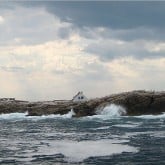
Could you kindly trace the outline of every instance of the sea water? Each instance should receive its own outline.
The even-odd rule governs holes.
[[[158,115],[156,116],[152,115],[136,116],[132,117],[120,115],[126,112],[123,108],[115,105],[109,105],[102,110],[97,112],[98,114],[94,116],[90,116],[79,118],[73,118],[74,111],[72,109],[67,115],[55,115],[34,117],[27,116],[27,113],[20,113],[4,114],[0,115],[0,164],[3,165],[15,164],[16,165],[28,165],[32,164],[41,165],[67,165],[81,164],[84,165],[109,165],[113,164],[122,165],[148,165],[152,164],[165,165],[165,114]]]

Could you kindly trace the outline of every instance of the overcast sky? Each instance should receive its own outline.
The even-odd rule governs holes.
[[[79,91],[83,91],[87,97],[99,97],[115,93],[126,91],[143,89],[148,90],[165,90],[165,2],[86,2],[66,2],[40,1],[6,2],[0,1],[0,97],[16,97],[17,99],[32,100],[72,99],[70,98]]]

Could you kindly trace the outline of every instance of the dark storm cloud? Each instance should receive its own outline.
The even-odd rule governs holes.
[[[128,1],[124,2],[118,1],[119,2],[109,1],[104,2],[98,1],[100,2],[94,1],[96,2],[88,1],[81,2],[75,1],[68,2],[47,1],[37,1],[39,2],[29,1],[30,2],[24,1],[26,2],[18,2],[18,4],[21,4],[26,6],[27,7],[34,7],[41,6],[46,8],[48,12],[58,16],[63,20],[72,22],[79,26],[88,26],[90,27],[101,26],[113,28],[122,29],[141,27],[147,27],[164,28],[165,26],[165,21],[163,21],[165,17],[165,2],[141,2],[143,1],[135,2]]]
[[[94,39],[99,38],[97,37],[104,39],[117,39],[126,41],[141,40],[139,39],[149,40],[164,41],[165,39],[165,30],[161,28],[146,28],[142,27],[131,29],[113,29],[107,28],[107,27],[100,31],[99,28],[88,28],[84,27],[84,28],[79,29],[79,35],[85,37],[85,38]]]
[[[86,34],[89,32],[84,30],[84,27],[94,28],[97,27],[103,27],[114,30],[113,34],[109,33],[101,34],[105,37],[113,37],[124,40],[132,40],[139,39],[143,38],[149,40],[165,40],[165,21],[163,21],[165,18],[165,2],[134,2],[115,2],[111,1],[97,2],[98,1],[92,2],[85,1],[77,2],[69,2],[43,1],[34,2],[34,1],[19,3],[27,7],[43,7],[50,13],[59,17],[63,21],[69,22],[74,24],[74,26],[81,30],[78,32],[84,37],[92,37],[91,34]],[[69,36],[69,33],[62,29],[59,33],[59,37],[65,38]],[[126,31],[120,32],[115,32],[122,29]]]
[[[39,4],[45,6],[48,11],[54,14],[59,16],[62,19],[68,21],[68,18],[70,18],[70,21],[74,23],[79,26],[91,26],[89,27],[101,26],[120,29],[123,29],[139,27],[149,27],[164,28],[165,26],[165,22],[163,21],[165,17],[165,2],[44,2],[43,4]]]

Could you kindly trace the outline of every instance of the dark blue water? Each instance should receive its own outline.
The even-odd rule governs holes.
[[[65,164],[102,165],[109,165],[113,164],[122,165],[165,165],[165,115],[154,116],[126,117],[100,116],[80,118],[70,118],[70,116],[29,117],[26,117],[25,114],[11,114],[9,115],[0,115],[0,164],[3,165],[16,164],[14,165],[22,164],[26,165],[30,164],[43,165],[49,165],[54,164],[61,165]]]

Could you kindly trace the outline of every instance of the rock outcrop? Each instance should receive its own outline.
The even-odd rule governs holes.
[[[90,115],[94,115],[98,109],[102,109],[107,106],[111,104],[114,104],[122,106],[126,109],[126,115],[131,115],[131,116],[135,115],[152,114],[159,114],[165,112],[165,92],[156,92],[136,91],[131,91],[133,92],[128,92],[117,94],[112,95],[101,98],[91,100],[85,103],[78,105],[74,108],[75,113],[76,111],[76,116],[85,116],[86,114]]]
[[[54,114],[64,114],[68,113],[71,109],[73,109],[75,113],[75,117],[88,116],[95,115],[98,109],[101,110],[105,107],[111,104],[114,104],[122,106],[126,109],[126,114],[124,115],[132,115],[153,114],[159,114],[163,112],[165,112],[165,92],[160,92],[138,91],[131,91],[133,92],[128,92],[117,94],[110,95],[105,97],[92,99],[88,101],[84,102],[76,103],[71,101],[59,102],[54,101],[50,102],[21,102],[17,101],[7,102],[0,102],[0,113],[26,112],[28,111],[28,115],[32,116],[36,116]]]

